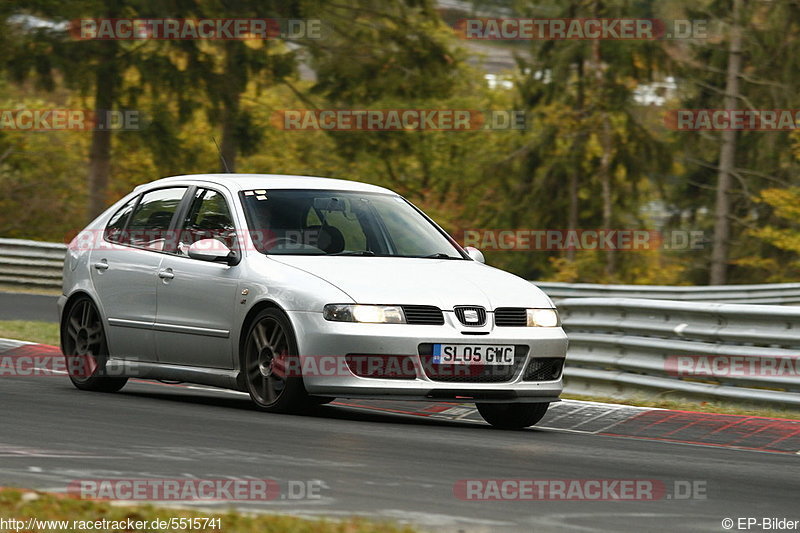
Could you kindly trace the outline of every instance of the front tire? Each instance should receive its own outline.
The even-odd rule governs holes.
[[[246,389],[255,405],[263,411],[282,413],[298,411],[310,405],[311,401],[305,389],[299,370],[298,349],[292,327],[287,317],[278,309],[270,308],[262,311],[255,317],[248,331],[244,347],[243,363]]]
[[[123,388],[129,379],[124,377],[110,377],[106,375],[105,368],[109,352],[100,313],[91,299],[84,296],[76,300],[69,308],[61,325],[61,346],[66,362],[68,375],[75,387],[81,390],[101,392],[116,392]]]
[[[486,422],[499,429],[522,429],[533,425],[540,421],[546,413],[550,403],[478,403],[476,406],[479,412]]]

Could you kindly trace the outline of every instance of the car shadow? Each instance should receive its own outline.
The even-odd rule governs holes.
[[[182,390],[184,386],[159,384],[175,388],[171,390],[158,391],[132,390],[125,389],[117,394],[127,396],[174,402],[184,404],[190,404],[246,411],[250,411],[257,415],[270,416],[291,416],[378,423],[409,424],[409,425],[466,428],[496,431],[492,426],[479,422],[469,422],[417,415],[412,413],[390,412],[370,409],[369,405],[356,407],[331,404],[312,407],[301,413],[284,414],[264,413],[258,410],[248,397],[226,397],[209,392],[194,389]],[[407,402],[417,405],[421,402]],[[366,399],[358,402],[365,403]]]

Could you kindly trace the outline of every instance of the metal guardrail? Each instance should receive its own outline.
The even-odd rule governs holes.
[[[541,288],[552,298],[557,301],[568,298],[589,298],[593,297],[658,299],[684,301],[767,304],[800,304],[800,283],[704,286],[685,286],[609,285],[534,281]],[[15,239],[0,238],[0,283],[58,288],[62,284],[60,279],[66,248],[64,244]]]
[[[534,281],[534,283],[556,301],[567,298],[590,298],[597,297],[620,298],[637,298],[705,302],[766,304],[800,304],[800,283],[761,284],[747,285],[672,286],[632,285],[615,285],[549,282]]]
[[[622,298],[577,298],[560,301],[559,309],[570,343],[565,374],[565,390],[570,393],[619,397],[664,395],[697,398],[711,398],[749,403],[767,403],[773,406],[800,407],[800,308],[763,305],[723,304]],[[679,361],[691,363],[681,369]]]
[[[63,244],[14,239],[0,238],[0,283],[4,284],[50,288],[60,288],[62,284],[62,270],[67,247]]]

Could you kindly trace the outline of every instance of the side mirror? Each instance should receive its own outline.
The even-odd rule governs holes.
[[[223,243],[216,239],[202,239],[195,242],[190,245],[187,253],[189,257],[194,259],[211,262],[223,261],[229,264],[234,256],[233,252]]]
[[[467,252],[467,254],[471,259],[480,263],[484,263],[485,265],[485,260],[484,256],[481,251],[476,248],[471,246],[468,246],[463,249]]]

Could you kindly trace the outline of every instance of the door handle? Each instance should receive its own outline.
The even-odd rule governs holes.
[[[171,269],[164,269],[158,272],[159,279],[160,278],[165,280],[169,280],[174,278],[174,274]]]
[[[95,269],[99,271],[103,271],[108,270],[109,266],[106,260],[102,260],[99,262],[97,262],[93,265]]]

